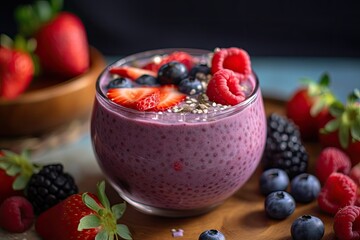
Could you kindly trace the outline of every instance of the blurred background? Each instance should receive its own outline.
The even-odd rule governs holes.
[[[262,80],[263,92],[268,96],[286,99],[299,84],[299,78],[308,77],[317,80],[323,72],[328,72],[332,78],[334,91],[343,100],[354,87],[360,87],[360,1],[349,1],[322,0],[316,1],[261,1],[257,0],[249,1],[230,0],[214,1],[197,0],[167,1],[154,0],[150,1],[115,0],[79,0],[73,1],[65,0],[64,9],[75,13],[81,18],[85,25],[90,43],[104,54],[109,63],[123,56],[145,50],[170,47],[186,47],[212,50],[217,47],[240,47],[246,49],[252,57],[253,66]],[[13,13],[17,5],[34,2],[31,0],[13,0],[0,7],[0,32],[6,33],[11,36],[15,33],[16,29]]]

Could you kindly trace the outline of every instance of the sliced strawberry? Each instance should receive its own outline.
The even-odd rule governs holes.
[[[231,47],[233,48],[228,48],[220,49],[219,51],[215,51],[212,60],[212,66],[211,70],[214,75],[217,71],[224,69],[229,69],[234,71],[236,76],[241,80],[243,79],[252,72],[250,58],[248,54],[245,50],[239,48]]]
[[[158,88],[146,87],[142,87],[138,88],[117,88],[109,89],[107,93],[108,98],[112,101],[116,103],[125,107],[131,108],[143,111],[153,108],[159,103],[160,99],[160,91]]]
[[[185,52],[181,51],[177,51],[165,56],[164,56],[160,62],[153,62],[153,61],[148,63],[144,66],[141,68],[157,72],[161,66],[172,61],[176,61],[181,63],[185,65],[188,71],[190,71],[194,63],[194,61],[193,57],[189,54]]]
[[[156,77],[157,77],[157,73],[153,71],[139,68],[135,67],[125,66],[121,66],[117,67],[113,67],[109,69],[109,71],[110,73],[119,75],[123,77],[128,78],[132,80],[136,80],[138,78],[143,75],[150,75]]]
[[[165,85],[160,88],[160,101],[158,105],[154,108],[151,110],[158,111],[162,111],[170,108],[175,106],[181,102],[186,98],[186,95],[178,91],[177,87],[174,85]]]
[[[241,89],[239,79],[237,78],[232,70],[222,69],[215,73],[212,78],[209,82],[206,93],[210,100],[220,104],[229,105],[235,105],[245,100],[245,94]]]

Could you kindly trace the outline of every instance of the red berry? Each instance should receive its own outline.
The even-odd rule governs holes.
[[[348,156],[343,152],[340,149],[332,147],[328,147],[324,149],[323,149],[317,159],[315,169],[316,175],[322,184],[324,184],[328,177],[334,172],[338,172],[347,175],[349,174],[351,167],[351,162]]]
[[[189,54],[185,52],[181,51],[175,51],[175,52],[163,57],[160,62],[153,62],[153,61],[148,63],[144,66],[141,68],[157,72],[160,68],[161,66],[172,61],[176,61],[181,63],[185,65],[189,72],[194,64],[194,60],[193,57]]]
[[[360,207],[354,206],[345,206],[345,207],[339,210],[336,214],[334,218],[334,223],[333,228],[337,239],[342,240],[353,240],[360,239]]]
[[[31,204],[28,200],[23,197],[18,196],[14,196],[5,200],[0,207],[0,227],[10,232],[15,233],[20,233],[24,232],[29,229],[32,225],[34,221],[34,215],[33,208]]]
[[[132,80],[136,80],[138,78],[143,75],[149,75],[155,77],[157,76],[156,72],[150,70],[127,66],[121,66],[117,67],[113,67],[109,69],[109,72],[113,74],[116,74],[122,77],[128,78]]]
[[[241,89],[239,78],[237,78],[233,71],[227,69],[223,69],[216,72],[211,79],[208,84],[207,91],[206,93],[210,100],[220,104],[227,105],[235,105],[245,100],[245,93]]]
[[[349,175],[352,180],[359,186],[360,186],[360,167],[359,165],[355,165],[355,166],[351,168]]]
[[[217,71],[224,69],[228,69],[234,71],[236,76],[241,80],[245,79],[252,71],[251,66],[250,58],[248,54],[245,50],[239,48],[231,47],[233,48],[228,48],[220,49],[219,51],[215,51],[212,60],[212,65],[211,70],[214,75]]]
[[[334,214],[341,208],[350,205],[354,205],[357,197],[357,186],[352,179],[345,175],[341,173],[332,173],[328,178],[318,197],[318,204],[321,210],[330,214]]]

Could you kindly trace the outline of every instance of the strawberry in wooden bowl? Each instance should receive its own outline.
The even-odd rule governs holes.
[[[95,88],[95,80],[105,66],[105,61],[101,53],[89,45],[85,29],[81,19],[72,13],[61,11],[62,1],[36,1],[33,5],[21,6],[17,9],[15,15],[19,26],[18,35],[23,45],[32,47],[26,51],[21,51],[16,48],[0,47],[0,117],[0,137],[13,137],[43,134],[65,125],[77,119],[85,119],[90,115]],[[15,61],[20,61],[18,55],[22,54],[22,66],[21,71],[15,67]],[[10,50],[14,56],[13,59],[2,57],[9,54]],[[6,37],[3,37],[1,43],[8,42]]]

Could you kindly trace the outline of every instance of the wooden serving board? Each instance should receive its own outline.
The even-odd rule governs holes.
[[[265,215],[264,206],[265,197],[260,194],[258,185],[261,168],[259,167],[248,182],[234,195],[220,206],[209,213],[197,217],[181,218],[166,218],[146,215],[139,212],[129,205],[123,217],[119,222],[127,225],[132,233],[134,240],[168,240],[172,239],[187,240],[197,240],[200,234],[207,229],[216,229],[221,231],[225,236],[227,240],[261,240],[265,239],[270,240],[291,240],[290,230],[292,222],[297,218],[305,214],[310,214],[318,217],[325,223],[325,231],[324,240],[335,239],[333,231],[333,217],[320,211],[316,201],[309,204],[297,204],[295,212],[285,220],[274,220],[270,219]],[[284,102],[275,100],[265,99],[265,107],[267,115],[273,112],[284,114]],[[310,156],[310,163],[309,172],[314,173],[314,162],[321,149],[318,143],[305,143],[306,148]],[[35,240],[39,239],[32,228],[29,232],[19,235],[13,235],[7,234],[0,230],[0,240],[20,239]],[[91,177],[90,181],[83,179],[78,179],[81,192],[90,189],[81,189],[84,183],[95,183],[97,178],[102,178],[100,172],[87,177]],[[122,201],[108,184],[108,193],[113,203]],[[173,238],[171,229],[184,229],[183,237]]]

